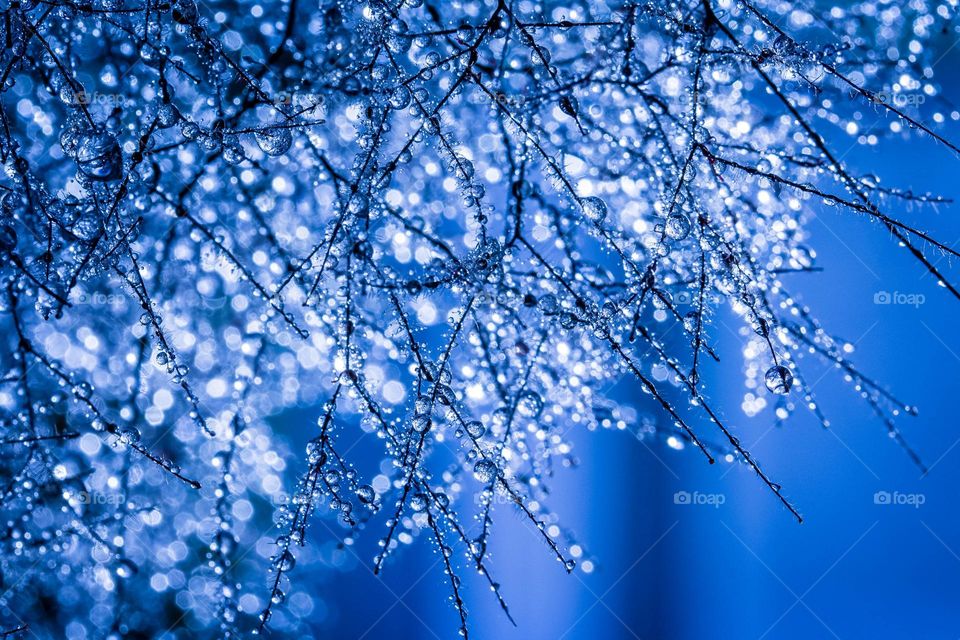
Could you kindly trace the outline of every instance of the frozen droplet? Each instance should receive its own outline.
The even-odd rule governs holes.
[[[240,164],[245,159],[245,155],[243,149],[239,144],[231,142],[232,143],[225,143],[223,149],[223,157],[226,162],[232,165]]]
[[[186,139],[191,140],[197,139],[202,133],[202,131],[197,123],[186,121],[180,126],[181,132]]]
[[[163,103],[158,106],[156,116],[158,128],[168,128],[176,124],[179,118],[179,113],[174,105],[169,103]]]

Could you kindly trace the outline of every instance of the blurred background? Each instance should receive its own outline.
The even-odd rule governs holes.
[[[723,361],[705,378],[715,403],[768,474],[805,516],[799,525],[745,465],[709,464],[696,450],[675,451],[659,443],[638,441],[627,433],[581,433],[573,435],[581,467],[558,472],[551,505],[592,556],[594,571],[567,574],[524,520],[502,505],[495,514],[498,532],[493,538],[493,568],[519,627],[512,627],[485,586],[471,574],[464,582],[473,638],[525,640],[763,638],[960,638],[960,422],[957,411],[960,352],[957,323],[959,305],[883,228],[851,213],[822,206],[809,227],[820,273],[784,276],[784,280],[832,333],[855,345],[854,362],[905,402],[919,406],[920,417],[900,419],[898,424],[930,470],[925,476],[888,435],[884,426],[837,371],[809,357],[802,363],[833,428],[824,431],[811,416],[799,410],[783,427],[775,427],[771,409],[749,419],[739,409],[743,393],[739,335],[725,328],[723,314],[711,334]],[[326,600],[313,613],[318,638],[408,640],[456,637],[457,620],[439,558],[424,539],[392,558],[382,577],[371,573],[373,549],[334,551],[338,533],[319,522],[310,534],[344,566],[341,574],[318,574],[312,590]],[[831,144],[856,173],[877,173],[886,185],[960,198],[960,159],[926,137],[894,138],[869,148],[840,133]],[[889,212],[955,247],[960,246],[960,204],[936,208],[902,206]],[[960,104],[957,85],[960,50],[947,49],[934,69],[951,104]],[[889,115],[868,108],[860,131],[889,127]],[[912,116],[929,123],[942,107],[929,102],[908,107]],[[626,380],[610,392],[640,398],[636,385]],[[960,127],[950,121],[939,130],[949,139],[960,140]],[[957,276],[957,265],[936,256],[936,265]],[[889,293],[892,304],[875,303]]]

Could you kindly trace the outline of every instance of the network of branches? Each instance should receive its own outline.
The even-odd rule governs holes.
[[[421,541],[437,550],[461,635],[468,637],[467,572],[511,615],[488,548],[500,513],[518,512],[566,572],[591,571],[595,563],[548,506],[555,471],[575,464],[573,439],[606,428],[751,469],[790,518],[800,511],[737,438],[743,413],[781,422],[802,410],[828,426],[802,365],[818,360],[835,369],[915,462],[922,464],[900,433],[897,418],[916,413],[850,362],[851,345],[829,333],[791,291],[816,264],[806,224],[816,210],[859,218],[891,252],[907,251],[951,295],[960,297],[941,266],[957,253],[903,218],[906,212],[944,202],[859,174],[842,162],[847,148],[912,136],[958,151],[937,131],[960,116],[939,97],[932,77],[943,34],[954,35],[953,10],[945,1],[814,3],[771,0],[600,1],[596,0],[285,0],[3,0],[0,4],[0,199],[0,462],[2,507],[0,617],[5,636],[191,638],[296,632],[325,594],[298,588],[298,568],[332,565],[329,541],[381,572],[402,547]],[[741,339],[727,351],[743,359],[743,409],[722,411],[710,401],[708,370],[721,358],[717,314],[739,324]]]

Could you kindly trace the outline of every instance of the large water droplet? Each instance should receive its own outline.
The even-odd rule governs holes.
[[[426,495],[421,493],[413,495],[410,501],[410,505],[412,510],[416,512],[421,512],[425,510],[428,504],[428,500]]]
[[[788,394],[793,384],[793,373],[787,368],[780,365],[776,365],[768,369],[764,377],[766,386],[770,391],[776,394],[783,395]]]
[[[466,423],[465,428],[467,433],[473,438],[478,438],[482,436],[485,432],[485,428],[483,424],[479,421],[471,421]]]
[[[496,475],[497,470],[495,464],[488,460],[479,460],[474,466],[474,474],[477,479],[482,482],[490,482]]]
[[[105,132],[98,132],[84,136],[76,147],[76,160],[81,174],[90,180],[99,181],[108,181],[120,176],[122,164],[122,158],[119,145],[115,137]]]
[[[581,205],[584,213],[591,221],[599,223],[604,220],[607,214],[607,205],[601,198],[593,196],[582,198]]]
[[[291,570],[294,568],[296,561],[292,553],[288,550],[284,550],[282,554],[277,558],[276,565],[279,570],[286,572]]]
[[[288,151],[292,143],[292,134],[288,128],[275,127],[256,132],[255,137],[258,145],[263,152],[271,156],[278,156],[282,155]]]
[[[667,236],[675,240],[682,240],[688,236],[692,227],[690,219],[685,214],[675,213],[668,216],[665,225],[665,232]]]
[[[360,501],[365,504],[370,504],[375,500],[376,496],[375,490],[369,485],[361,485],[357,490],[357,496]]]

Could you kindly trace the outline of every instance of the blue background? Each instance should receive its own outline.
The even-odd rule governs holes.
[[[785,280],[831,332],[856,344],[855,363],[901,398],[920,407],[920,416],[897,421],[931,470],[924,478],[840,374],[812,358],[804,359],[808,377],[833,427],[824,431],[808,413],[799,410],[783,428],[774,428],[770,410],[748,419],[738,409],[743,394],[739,338],[719,326],[712,331],[723,361],[707,379],[714,399],[745,444],[806,518],[799,525],[746,466],[710,465],[694,450],[675,452],[658,443],[641,443],[625,433],[581,433],[573,436],[582,467],[560,472],[551,505],[598,561],[596,572],[567,575],[526,523],[503,505],[497,512],[492,564],[519,627],[511,626],[486,588],[471,575],[464,581],[473,638],[538,640],[686,638],[960,638],[960,521],[957,517],[960,443],[956,412],[960,374],[960,341],[957,337],[957,302],[880,226],[845,210],[821,208],[809,227],[823,273],[784,276]],[[457,622],[437,555],[425,539],[392,558],[381,578],[369,571],[373,551],[362,547],[344,556],[344,573],[318,575],[315,591],[327,600],[314,614],[318,637],[406,639],[454,638]],[[892,139],[870,149],[841,134],[830,136],[832,146],[856,172],[880,174],[885,185],[960,197],[960,159],[928,138]],[[951,246],[960,246],[960,204],[938,208],[892,207],[889,213],[928,231]],[[935,67],[948,98],[955,97],[957,51],[950,51]],[[676,491],[724,495],[721,507],[673,504]],[[877,291],[924,295],[921,306],[873,304]],[[923,505],[877,505],[874,493],[922,494]],[[890,117],[869,108],[861,125],[887,127]],[[929,102],[911,112],[928,123],[937,108]],[[957,275],[956,263],[930,253],[945,272]],[[960,127],[950,122],[940,132],[960,141]],[[332,544],[334,532],[318,525],[316,535]],[[637,388],[624,381],[613,393],[636,394]]]

